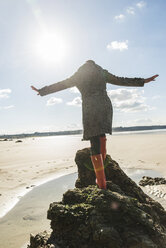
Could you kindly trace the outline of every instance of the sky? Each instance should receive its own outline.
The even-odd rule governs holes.
[[[113,127],[124,126],[157,125],[166,125],[166,90],[165,77],[166,51],[165,47],[166,39],[166,17],[165,12],[166,0],[148,0],[144,1],[126,0],[53,0],[0,0],[0,46],[1,50],[0,63],[0,134],[26,133],[52,131],[75,130],[82,129],[82,116],[81,93],[74,87],[41,97],[29,87],[33,85],[39,89],[45,86],[58,82],[71,76],[83,64],[90,58],[116,76],[147,78],[159,73],[157,80],[146,84],[142,87],[123,87],[107,83],[107,92],[113,104]]]

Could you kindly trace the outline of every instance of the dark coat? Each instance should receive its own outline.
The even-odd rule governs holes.
[[[74,75],[67,79],[45,87],[39,89],[39,94],[42,96],[62,90],[68,88],[76,86],[80,92],[82,97],[82,111],[83,133],[83,140],[89,140],[91,136],[96,136],[105,133],[113,134],[112,133],[113,107],[110,99],[107,94],[106,87],[106,83],[122,86],[130,86],[139,87],[144,86],[144,78],[134,78],[118,77],[112,74],[105,70],[94,62],[90,60],[81,66]]]

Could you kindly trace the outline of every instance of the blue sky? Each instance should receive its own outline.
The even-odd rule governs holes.
[[[115,75],[127,77],[141,77],[146,78],[159,73],[158,78],[142,87],[123,87],[107,84],[107,92],[114,106],[113,127],[124,126],[166,124],[165,110],[166,106],[165,62],[166,54],[165,44],[166,40],[166,18],[165,14],[166,2],[162,0],[131,1],[127,0],[60,0],[13,0],[0,0],[0,45],[1,49],[0,64],[0,134],[42,131],[52,131],[82,129],[82,118],[81,95],[74,87],[42,97],[37,95],[29,86],[33,85],[38,88],[55,83],[70,76],[88,59],[92,59],[98,64]]]

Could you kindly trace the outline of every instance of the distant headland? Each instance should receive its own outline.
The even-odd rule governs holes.
[[[9,139],[18,138],[35,137],[41,137],[50,136],[65,135],[69,135],[82,134],[83,132],[82,128],[81,130],[69,130],[65,131],[49,132],[39,132],[29,133],[11,134],[4,134],[0,135],[0,139]],[[151,126],[133,126],[125,127],[119,126],[121,127],[115,127],[113,128],[113,132],[118,132],[135,131],[140,131],[153,130],[162,129],[166,129],[166,125],[153,125]]]

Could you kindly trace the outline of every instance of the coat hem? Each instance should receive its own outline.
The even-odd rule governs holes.
[[[104,133],[106,134],[107,133],[111,135],[112,135],[112,131],[102,131],[104,132],[100,131],[102,132],[96,134],[92,136],[87,136],[89,137],[83,136],[84,137],[80,140],[83,141],[90,140],[90,138]]]

